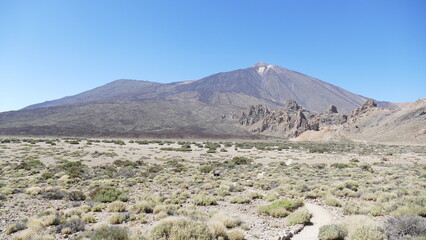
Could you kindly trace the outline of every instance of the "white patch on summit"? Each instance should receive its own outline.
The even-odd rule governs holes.
[[[267,68],[268,67],[261,66],[263,67],[259,67],[257,70],[259,74],[263,74],[264,72]]]
[[[273,67],[273,65],[269,65],[263,62],[258,62],[260,63],[257,63],[252,67],[256,68],[257,72],[261,75],[263,75],[269,68]]]

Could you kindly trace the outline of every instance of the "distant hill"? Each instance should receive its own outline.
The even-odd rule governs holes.
[[[239,116],[248,106],[261,104],[273,110],[282,108],[286,101],[292,99],[296,100],[303,108],[315,113],[323,112],[331,105],[335,105],[341,112],[346,113],[363,104],[368,98],[350,92],[341,88],[303,74],[280,67],[263,63],[258,63],[251,67],[228,72],[219,73],[197,80],[164,84],[152,82],[122,79],[76,95],[32,105],[21,110],[0,113],[0,134],[27,135],[93,136],[126,136],[201,137],[242,137],[253,136],[252,132],[244,128],[235,127]],[[396,107],[393,103],[379,102],[381,106]]]

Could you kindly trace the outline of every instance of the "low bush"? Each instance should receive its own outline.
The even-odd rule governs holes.
[[[203,173],[209,173],[213,170],[213,166],[209,165],[204,165],[200,167],[200,171]]]
[[[312,215],[310,213],[306,208],[300,208],[293,212],[287,217],[286,222],[287,225],[290,226],[298,224],[304,224],[309,223]]]
[[[212,197],[205,195],[197,195],[193,197],[194,204],[199,206],[203,206],[216,205],[217,203],[216,199],[213,197]]]
[[[259,214],[268,215],[275,217],[284,217],[288,215],[290,211],[291,212],[300,207],[303,206],[303,201],[300,199],[283,199],[281,200],[277,200],[271,204],[270,205],[262,206],[259,207],[258,212]]]
[[[345,228],[339,225],[335,224],[331,224],[329,225],[325,225],[319,228],[319,234],[318,238],[321,240],[342,240],[347,236],[347,232]]]
[[[403,239],[406,237],[422,237],[426,236],[426,219],[416,215],[400,215],[402,216],[391,217],[387,219],[384,223],[384,230],[389,240],[396,240]]]
[[[27,159],[29,160],[24,160],[19,164],[16,167],[16,169],[23,169],[29,171],[35,169],[39,169],[45,167],[45,166],[40,160],[34,159]]]
[[[227,166],[229,167],[233,167],[237,165],[244,165],[248,164],[252,162],[252,160],[246,157],[238,156],[234,157],[231,160],[227,161]]]
[[[26,223],[22,222],[23,223],[18,223],[10,225],[4,230],[6,234],[10,234],[23,230],[27,228]]]
[[[149,240],[182,240],[186,239],[195,240],[213,240],[216,238],[211,231],[207,224],[191,220],[187,218],[176,218],[172,217],[164,220],[152,228],[149,235]]]
[[[338,199],[331,197],[326,197],[324,202],[325,202],[326,205],[334,207],[341,207],[342,205]]]
[[[57,168],[61,170],[64,170],[70,178],[82,178],[87,166],[80,161],[73,162],[69,161],[65,161],[65,163],[58,165]]]
[[[138,203],[134,205],[133,206],[131,209],[133,212],[137,214],[142,213],[152,213],[155,206],[155,203],[153,202],[144,201],[139,203]]]
[[[359,227],[351,237],[350,235],[350,240],[384,240],[387,238],[386,237],[383,231],[384,230],[379,227],[375,226],[362,226],[360,229]]]
[[[67,193],[59,189],[52,189],[48,191],[41,191],[41,196],[46,199],[53,200],[59,200],[64,198],[66,194]]]
[[[235,197],[230,199],[230,203],[237,204],[247,204],[251,202],[251,200],[247,198],[246,198]]]
[[[80,219],[72,219],[70,220],[57,226],[56,231],[58,233],[64,233],[64,229],[68,230],[65,232],[67,233],[74,233],[82,231],[85,229],[85,225],[83,221]]]
[[[126,206],[124,202],[120,201],[115,201],[113,202],[108,205],[108,211],[111,212],[122,212],[126,211]]]
[[[76,190],[72,191],[68,194],[68,199],[72,201],[82,201],[86,199],[86,198],[85,194],[82,191]]]
[[[115,213],[117,214],[112,215],[109,220],[109,223],[112,224],[119,224],[123,223],[126,219],[125,215],[119,213]]]
[[[227,236],[228,238],[226,239],[233,240],[243,240],[245,239],[245,235],[244,232],[238,229],[233,229],[229,231],[228,230]]]
[[[107,207],[106,206],[105,204],[99,204],[94,206],[93,206],[91,210],[91,211],[96,212],[100,212]]]
[[[104,226],[99,228],[98,228],[91,233],[88,238],[91,240],[129,240],[130,238],[129,234],[127,229],[121,227],[115,226]]]
[[[50,172],[46,172],[42,174],[41,177],[46,180],[49,179],[53,178],[54,176],[54,174]]]
[[[93,217],[95,216],[91,214],[87,214],[82,217],[82,218],[84,222],[89,223],[96,223],[97,221],[95,217]]]
[[[225,226],[227,228],[234,228],[241,225],[241,220],[237,218],[232,217],[226,214],[220,213],[216,213],[211,217],[211,221],[215,222],[219,222]]]
[[[115,188],[109,187],[99,187],[90,193],[89,195],[93,201],[102,202],[112,202],[118,200],[123,201],[127,201],[128,199],[127,195],[123,193],[119,190]]]

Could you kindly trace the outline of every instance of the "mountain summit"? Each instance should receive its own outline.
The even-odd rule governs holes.
[[[314,112],[322,112],[328,109],[330,105],[334,105],[344,114],[362,105],[368,99],[338,87],[309,76],[277,66],[259,62],[252,67],[214,74],[198,80],[164,84],[152,82],[122,79],[76,95],[29,106],[23,110],[0,113],[0,134],[34,134],[77,135],[115,135],[136,136],[145,135],[178,136],[182,133],[197,136],[218,136],[229,135],[236,136],[247,135],[246,131],[234,127],[236,117],[250,105],[263,105],[273,110],[282,108],[288,100],[293,99],[305,109]]]

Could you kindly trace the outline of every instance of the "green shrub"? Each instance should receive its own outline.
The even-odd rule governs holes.
[[[258,192],[252,191],[253,192],[249,192],[248,197],[251,199],[262,199],[264,197],[263,194],[262,194]]]
[[[44,190],[43,189],[40,193],[43,198],[51,200],[58,200],[62,199],[66,196],[66,192],[62,191],[64,190],[56,189],[52,189],[48,191]]]
[[[83,174],[85,173],[85,169],[87,169],[87,165],[84,164],[80,161],[73,162],[69,161],[64,161],[66,162],[57,166],[58,169],[63,170],[71,177],[69,178],[82,178]]]
[[[118,200],[123,201],[127,201],[128,199],[127,195],[126,195],[119,190],[115,188],[109,187],[99,187],[90,193],[89,195],[93,201],[102,202],[112,202]]]
[[[89,238],[92,240],[128,240],[130,239],[129,234],[127,229],[115,226],[104,226],[95,230],[90,234]]]
[[[6,234],[10,234],[23,230],[27,228],[27,224],[25,223],[17,223],[15,224],[14,224],[7,226],[8,227],[4,230]]]
[[[251,202],[251,200],[247,198],[233,197],[235,198],[231,198],[230,200],[230,203],[237,204],[246,204]]]
[[[97,221],[95,217],[93,217],[95,216],[91,214],[87,214],[82,217],[82,218],[84,222],[89,223],[96,223]]]
[[[46,172],[42,174],[41,177],[46,180],[49,179],[53,178],[54,176],[54,174],[50,172]]]
[[[354,234],[350,237],[350,240],[384,240],[387,238],[386,237],[383,231],[384,230],[379,227],[375,226],[361,226],[363,227],[357,229]]]
[[[215,198],[205,195],[197,195],[193,197],[194,204],[197,205],[201,206],[216,205],[217,203]]]
[[[231,160],[227,161],[227,166],[229,167],[233,167],[237,165],[244,165],[248,164],[252,162],[252,160],[246,157],[238,156],[234,157]]]
[[[331,197],[327,197],[326,199],[325,197],[325,204],[329,206],[337,207],[341,207],[342,206],[339,200],[335,198]]]
[[[266,215],[270,215],[274,217],[284,217],[288,215],[288,212],[294,211],[296,209],[302,206],[303,206],[303,201],[300,199],[281,199],[283,200],[278,200],[269,205],[259,207],[258,212],[260,214]]]
[[[319,234],[318,238],[321,240],[342,240],[346,237],[347,233],[347,230],[343,227],[339,225],[333,224],[329,224],[331,225],[325,225],[319,228]]]
[[[298,224],[305,224],[310,222],[311,216],[310,212],[305,208],[300,208],[293,212],[287,217],[286,222],[288,226],[290,226]]]
[[[133,212],[137,214],[142,213],[152,213],[155,206],[155,203],[153,202],[144,201],[139,203],[138,203],[134,205],[133,206],[131,209]]]
[[[244,232],[238,229],[234,229],[230,230],[227,234],[227,239],[232,240],[243,240],[245,239],[245,235]]]
[[[19,164],[17,165],[16,169],[23,169],[29,171],[35,169],[37,169],[45,167],[45,165],[39,160],[33,159],[29,159],[31,160],[24,160]]]
[[[208,173],[212,171],[213,170],[213,166],[209,165],[204,165],[200,167],[200,171],[203,173]]]
[[[91,211],[96,212],[100,212],[107,207],[106,206],[105,204],[99,204],[94,206],[93,206],[91,210]]]
[[[108,211],[111,212],[122,212],[126,211],[126,207],[125,203],[124,203],[121,201],[115,201],[111,203],[108,206]]]
[[[209,227],[204,223],[198,222],[185,218],[169,218],[164,220],[152,228],[149,235],[149,240],[214,240],[215,238]]]
[[[335,164],[331,164],[331,168],[332,167],[340,169],[348,168],[352,167],[348,164],[340,163],[333,163]]]
[[[172,151],[185,152],[193,151],[192,150],[189,145],[189,148],[185,147],[177,148],[168,147],[160,148],[160,150],[167,151]]]
[[[117,214],[112,215],[109,220],[109,223],[112,224],[119,224],[123,223],[126,219],[127,218],[123,215],[119,213],[115,213]]]
[[[57,226],[56,231],[58,233],[60,233],[64,230],[62,229],[67,229],[67,232],[72,233],[74,233],[82,231],[85,229],[85,225],[83,221],[82,220],[78,218],[79,219],[72,219],[64,223]]]
[[[369,173],[374,173],[374,171],[372,167],[370,166],[372,165],[367,164],[363,164],[361,165],[360,166],[361,170],[371,172]]]

